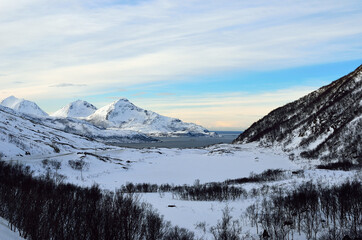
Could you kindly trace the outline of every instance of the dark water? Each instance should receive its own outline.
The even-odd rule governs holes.
[[[139,143],[130,143],[116,144],[119,146],[134,148],[153,148],[151,147],[160,148],[194,148],[203,147],[215,144],[224,143],[231,143],[242,131],[214,131],[219,135],[215,137],[155,137],[161,142]]]

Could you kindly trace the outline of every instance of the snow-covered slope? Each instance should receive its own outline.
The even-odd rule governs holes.
[[[45,117],[49,115],[43,111],[36,103],[24,99],[20,99],[13,96],[9,96],[11,97],[8,97],[1,102],[1,106],[2,105],[6,107],[11,108],[18,111],[23,113],[32,115],[40,117]]]
[[[297,149],[301,152],[301,156],[309,158],[334,159],[346,160],[351,161],[356,160],[362,162],[362,64],[353,72],[293,102],[274,110],[266,116],[255,123],[235,140],[234,143],[243,143],[257,141],[263,145],[278,145],[288,151]]]
[[[77,101],[70,103],[57,111],[55,113],[51,114],[51,116],[58,117],[71,117],[73,118],[86,117],[94,113],[97,109],[95,106],[85,101],[81,100],[77,100]]]
[[[126,130],[132,130],[137,131],[154,136],[174,136],[178,135],[201,136],[210,135],[209,131],[201,126],[191,123],[185,123],[178,119],[163,116],[151,111],[145,110],[138,107],[133,104],[126,99],[122,98],[106,106],[99,109],[93,114],[86,119],[95,125],[107,128],[118,128]]]
[[[27,154],[36,155],[46,155],[58,153],[75,152],[86,149],[103,148],[108,147],[102,143],[93,140],[93,141],[81,136],[68,133],[39,123],[41,118],[33,118],[6,107],[0,105],[0,157],[11,157],[17,155],[23,155]]]

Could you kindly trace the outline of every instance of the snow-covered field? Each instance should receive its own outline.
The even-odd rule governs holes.
[[[240,145],[216,145],[208,148],[200,149],[169,149],[165,148],[157,149],[143,149],[121,148],[106,150],[92,150],[86,151],[88,154],[81,152],[58,155],[17,157],[7,158],[7,160],[22,162],[30,166],[34,170],[36,175],[40,175],[44,174],[46,170],[43,166],[42,160],[47,159],[61,162],[61,168],[57,172],[66,176],[66,181],[78,184],[84,186],[90,186],[95,183],[99,184],[101,188],[112,190],[128,182],[137,183],[176,184],[180,185],[185,184],[193,184],[196,179],[200,179],[201,183],[216,181],[223,181],[227,179],[245,177],[249,176],[251,172],[259,173],[267,169],[284,169],[291,170],[301,168],[298,164],[291,162],[286,154],[281,151],[276,151],[272,149],[258,148],[255,143]],[[69,160],[79,160],[82,159],[89,165],[82,171],[72,169],[69,164]]]
[[[77,184],[83,186],[90,186],[97,183],[102,189],[114,190],[129,182],[135,183],[170,184],[181,185],[185,184],[192,185],[197,178],[201,183],[214,182],[222,182],[228,179],[247,177],[252,173],[258,174],[268,169],[284,169],[288,177],[279,181],[271,182],[242,184],[242,187],[249,192],[267,186],[277,186],[287,189],[304,182],[312,181],[329,185],[337,184],[349,178],[361,177],[360,173],[337,171],[318,170],[314,169],[311,163],[298,159],[291,161],[285,152],[271,148],[260,148],[254,143],[235,145],[222,144],[200,149],[143,149],[117,148],[105,150],[94,150],[82,152],[75,152],[66,154],[43,156],[30,156],[6,158],[7,161],[20,162],[30,166],[36,176],[46,175],[47,169],[56,179],[55,173],[65,176],[63,181]],[[173,224],[195,231],[196,235],[207,239],[211,237],[210,232],[205,232],[200,228],[195,229],[197,224],[204,223],[207,229],[216,225],[222,215],[222,211],[227,207],[231,210],[231,214],[235,220],[240,220],[245,213],[246,208],[256,201],[261,201],[262,196],[250,196],[232,201],[189,201],[181,200],[171,193],[144,193],[139,195],[141,201],[149,203],[169,221]],[[73,169],[68,161],[85,161],[85,166],[82,171]],[[60,162],[60,169],[53,168],[49,164],[45,166],[43,159]],[[256,230],[244,222],[243,233],[249,232],[255,236]],[[291,171],[304,170],[303,175],[293,175]],[[172,209],[167,205],[176,205]]]

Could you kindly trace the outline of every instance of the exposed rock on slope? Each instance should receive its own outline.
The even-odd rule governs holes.
[[[34,115],[32,116],[45,117],[49,115],[43,111],[36,103],[23,99],[19,99],[13,96],[10,96],[2,101],[1,104],[2,105],[6,107],[11,108],[20,112],[27,114]]]
[[[51,116],[58,117],[71,117],[73,118],[86,117],[94,113],[97,109],[95,106],[85,101],[79,100],[76,101],[71,103],[70,103],[57,111],[55,113],[51,114]]]
[[[126,99],[121,99],[99,109],[93,114],[86,119],[95,125],[107,128],[119,128],[125,130],[132,130],[154,136],[184,135],[195,136],[204,136],[210,134],[208,130],[198,125],[191,123],[185,123],[178,119],[163,116],[151,111],[145,110],[138,107],[133,104]]]
[[[281,146],[286,150],[293,150],[297,149],[301,151],[301,156],[308,158],[319,158],[325,160],[336,159],[349,161],[354,160],[362,162],[362,64],[353,72],[303,97],[298,100],[276,109],[255,123],[235,139],[233,143],[243,143],[257,141],[262,145],[266,146],[271,145],[277,145]]]

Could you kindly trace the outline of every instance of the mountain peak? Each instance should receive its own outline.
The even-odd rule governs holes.
[[[12,95],[2,100],[1,105],[11,108],[20,102],[24,100],[25,99],[20,98],[22,99],[16,97]]]
[[[74,118],[87,117],[95,112],[97,109],[95,106],[86,101],[77,99],[79,100],[77,100],[68,104],[54,113],[53,112],[52,116],[57,117],[70,117]]]
[[[6,107],[11,108],[15,110],[26,114],[41,117],[45,117],[49,115],[43,111],[36,103],[26,100],[22,98],[17,98],[14,96],[10,96],[2,100],[1,105],[2,105]]]
[[[121,98],[116,101],[118,102],[128,102],[130,101],[126,98]]]

